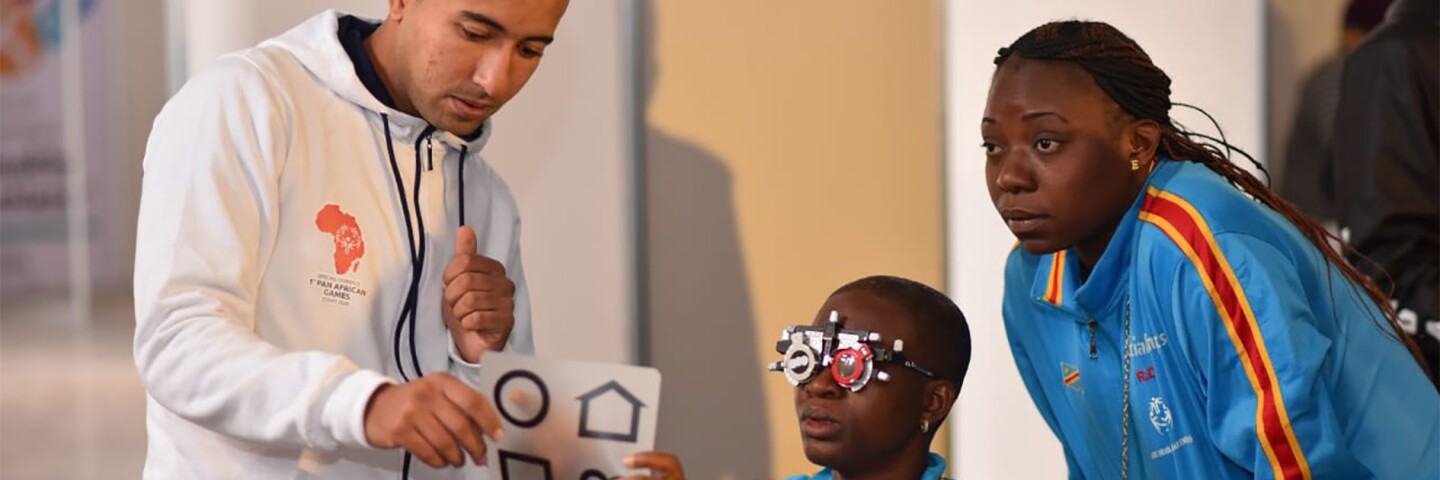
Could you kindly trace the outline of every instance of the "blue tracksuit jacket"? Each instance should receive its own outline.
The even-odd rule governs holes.
[[[1162,159],[1086,280],[1079,279],[1079,258],[1067,251],[1037,256],[1018,248],[1009,255],[1005,279],[1004,316],[1012,352],[1032,399],[1064,447],[1072,478],[1099,479],[1120,478],[1123,351],[1131,356],[1129,446],[1130,478],[1266,478],[1407,479],[1440,478],[1440,397],[1375,307],[1284,218],[1246,196],[1201,164]],[[1121,340],[1128,300],[1131,325],[1129,339]]]

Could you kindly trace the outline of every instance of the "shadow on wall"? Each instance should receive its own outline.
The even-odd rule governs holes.
[[[656,446],[679,456],[690,479],[759,479],[770,475],[770,442],[762,384],[764,371],[755,348],[755,327],[746,272],[740,247],[732,195],[731,175],[722,160],[702,147],[649,125],[645,134],[645,150],[649,301],[649,359],[664,375]],[[647,103],[659,77],[653,55],[654,1],[642,5],[645,63],[644,84]]]
[[[769,437],[762,385],[764,370],[756,363],[755,332],[746,274],[740,251],[732,203],[729,173],[718,159],[699,147],[652,127],[647,132],[649,278],[650,360],[664,375],[656,448],[672,451],[681,457],[690,479],[760,478],[770,474]]]

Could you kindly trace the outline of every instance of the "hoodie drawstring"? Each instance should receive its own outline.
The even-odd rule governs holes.
[[[412,269],[412,279],[410,291],[409,329],[410,353],[412,363],[417,377],[423,376],[418,357],[418,350],[416,346],[416,331],[419,288],[423,271],[424,262],[428,242],[420,241],[419,246],[419,251]],[[428,146],[435,127],[427,124],[415,141],[414,184],[412,195],[415,211],[417,231],[416,238],[423,239],[425,228],[424,220],[420,205],[420,197],[422,174],[420,150],[422,142]],[[428,152],[432,156],[431,160],[433,164],[433,149]]]
[[[468,145],[462,144],[459,152],[458,171],[457,175],[458,179],[458,210],[459,214],[458,223],[459,226],[466,226],[465,204],[465,188],[464,184],[465,180],[464,171],[464,167],[466,162],[465,158],[468,151]]]
[[[426,254],[426,243],[417,240],[425,230],[423,215],[419,211],[421,183],[421,144],[426,141],[427,148],[436,129],[433,125],[428,125],[415,140],[415,158],[414,185],[408,200],[395,154],[393,138],[387,113],[380,113],[386,141],[388,157],[405,221],[407,240],[412,265],[411,280],[399,320],[394,331],[393,354],[403,381],[410,381],[402,360],[401,345],[407,323],[410,330],[409,334],[412,369],[417,378],[423,375],[415,342],[419,288]],[[457,171],[458,191],[459,226],[466,226],[465,175],[465,158],[468,153],[468,145],[461,144]],[[433,149],[426,152],[429,156],[427,160],[433,170]],[[412,201],[416,207],[413,219],[410,205]],[[420,234],[414,233],[417,227]]]
[[[422,178],[420,148],[423,141],[428,146],[436,127],[428,125],[415,140],[414,186],[410,196],[415,206],[414,224],[412,224],[410,204],[407,200],[402,178],[394,151],[393,139],[387,114],[380,113],[385,135],[388,157],[401,205],[406,227],[406,237],[412,262],[411,280],[399,319],[394,330],[393,352],[397,368],[403,380],[407,382],[411,379],[406,375],[401,354],[401,341],[407,322],[409,327],[410,354],[413,370],[417,378],[423,376],[416,345],[417,308],[420,282],[423,270],[427,243],[422,241],[425,230],[423,215],[420,208],[420,194]],[[408,478],[413,456],[407,451],[403,459],[401,478]],[[463,201],[463,174],[460,180],[461,210],[461,223],[464,224]],[[433,150],[429,150],[428,167],[433,171]],[[462,173],[465,148],[461,147]]]
[[[411,283],[407,290],[406,298],[403,304],[401,313],[394,330],[393,343],[393,353],[397,368],[403,380],[408,382],[410,378],[406,373],[403,365],[401,351],[401,343],[407,319],[412,316],[416,301],[419,271],[422,267],[416,241],[414,238],[411,212],[403,184],[394,150],[393,139],[387,114],[380,113],[384,131],[389,162],[401,205],[406,228],[406,239],[408,244],[412,267]],[[418,377],[418,361],[414,366]],[[410,350],[414,351],[413,338]]]

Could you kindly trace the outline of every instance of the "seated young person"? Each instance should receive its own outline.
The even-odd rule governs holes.
[[[948,465],[943,457],[930,452],[930,445],[956,399],[969,364],[971,350],[969,330],[963,313],[946,295],[916,281],[890,276],[872,276],[843,285],[826,300],[810,325],[790,327],[776,347],[784,356],[770,368],[782,372],[796,386],[794,400],[806,458],[824,468],[813,475],[795,475],[788,480],[889,480],[939,480]],[[640,452],[626,459],[627,467],[651,469],[661,479],[684,480],[683,467],[676,456],[662,452]]]

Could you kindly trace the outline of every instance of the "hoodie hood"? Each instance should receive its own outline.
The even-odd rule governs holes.
[[[260,44],[260,48],[275,48],[287,52],[332,92],[346,101],[375,114],[376,120],[381,120],[381,114],[388,120],[391,131],[398,142],[413,143],[431,126],[425,119],[389,107],[371,93],[356,75],[355,68],[338,37],[339,19],[349,14],[326,10],[277,37],[267,40]],[[454,147],[465,146],[470,153],[479,153],[493,133],[492,119],[488,119],[481,125],[481,133],[472,140],[467,140],[451,132],[436,130],[435,138]],[[356,16],[361,20],[378,25],[380,20]]]

